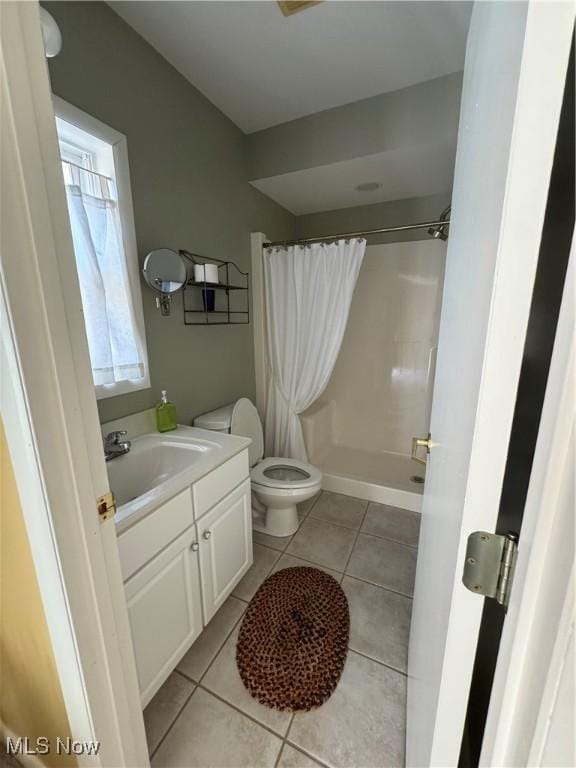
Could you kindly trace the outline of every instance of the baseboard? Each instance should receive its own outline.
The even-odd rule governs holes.
[[[360,498],[365,500],[393,506],[421,513],[422,499],[421,494],[401,490],[351,478],[331,474],[323,473],[322,488],[324,490]]]
[[[46,768],[46,764],[36,755],[30,754],[9,755],[9,757],[24,768]],[[0,752],[1,755],[7,754],[6,744],[8,737],[13,742],[17,741],[19,737],[6,726],[4,722],[0,720],[0,741],[1,739]]]

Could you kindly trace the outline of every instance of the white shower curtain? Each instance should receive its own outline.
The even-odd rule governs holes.
[[[268,353],[271,372],[268,390],[266,420],[266,448],[268,456],[283,456],[307,461],[307,454],[299,417],[322,393],[329,382],[341,345],[348,317],[352,296],[364,255],[366,244],[365,239],[354,239],[325,244],[319,243],[303,247],[269,248],[264,250],[264,269],[267,310]]]

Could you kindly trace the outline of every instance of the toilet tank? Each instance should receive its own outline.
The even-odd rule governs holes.
[[[195,427],[223,433],[230,433],[230,428],[232,415],[235,403],[231,403],[198,416],[194,419],[193,424]]]

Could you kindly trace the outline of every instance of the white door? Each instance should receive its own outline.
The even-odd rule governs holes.
[[[132,577],[125,585],[131,629],[143,708],[149,702],[203,629],[199,570],[198,547],[196,539],[196,527],[192,526]]]
[[[431,423],[432,447],[428,460],[414,598],[408,669],[407,758],[408,766],[457,766],[483,601],[460,583],[467,536],[474,530],[494,530],[499,503],[529,310],[574,20],[574,6],[569,3],[475,3],[467,47],[449,241]]]
[[[250,480],[246,480],[197,522],[200,559],[204,620],[207,624],[251,565],[253,558],[251,528],[252,528]]]
[[[0,3],[0,89],[1,213],[0,274],[2,351],[9,363],[2,368],[2,388],[15,391],[15,398],[5,409],[7,437],[12,449],[17,486],[24,502],[23,510],[72,738],[100,742],[98,756],[78,756],[79,765],[146,766],[148,757],[113,518],[100,523],[96,499],[110,490],[105,466],[60,162],[52,102],[37,2],[24,3]]]

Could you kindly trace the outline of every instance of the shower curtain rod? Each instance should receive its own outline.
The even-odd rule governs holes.
[[[279,247],[318,242],[330,240],[346,239],[356,237],[363,237],[377,234],[381,234],[423,228],[430,228],[450,225],[450,220],[440,220],[427,222],[368,230],[329,235],[316,237],[296,239],[292,240],[265,242],[262,247]]]

